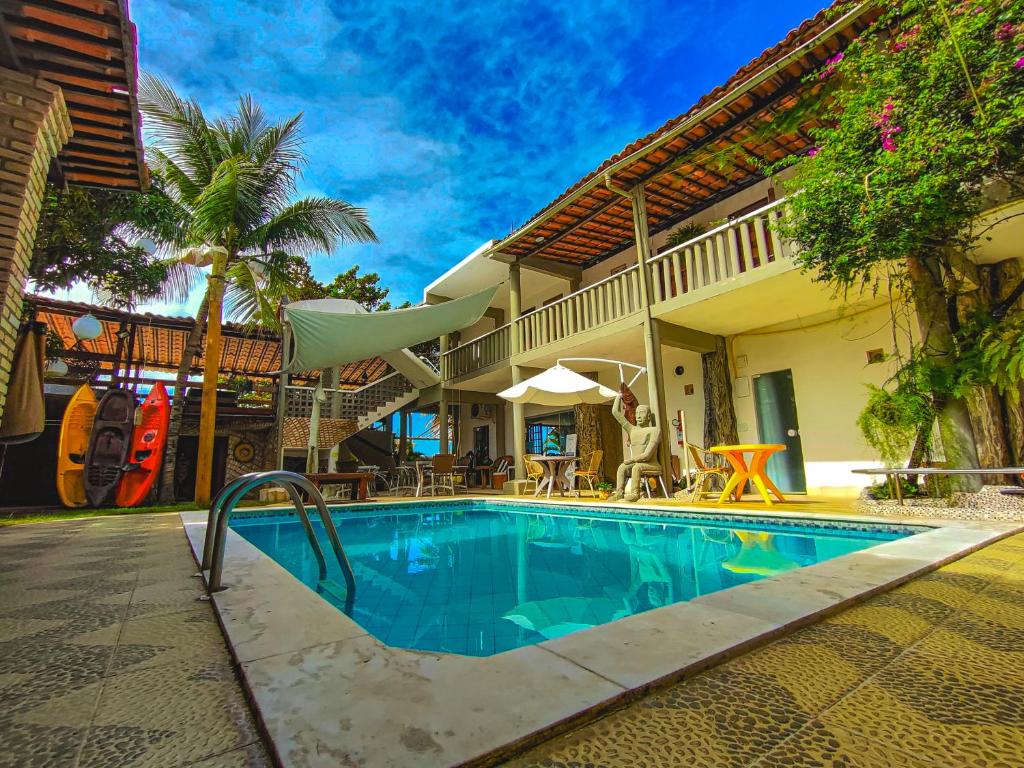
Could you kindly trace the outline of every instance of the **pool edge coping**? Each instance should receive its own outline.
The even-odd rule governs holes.
[[[639,697],[774,640],[797,629],[927,573],[1024,528],[1021,523],[876,517],[864,515],[831,515],[827,518],[847,522],[923,526],[929,530],[775,576],[677,603],[549,641],[485,657],[471,657],[386,647],[230,528],[225,555],[225,582],[234,588],[213,595],[213,603],[234,660],[281,765],[336,764],[340,756],[374,765],[489,765],[626,704]],[[194,557],[201,555],[207,512],[181,512]],[[494,701],[493,684],[516,686],[549,694],[539,701]],[[821,520],[817,515],[738,508],[729,513],[752,517]],[[670,510],[656,505],[605,506],[609,511],[671,517]],[[572,683],[570,692],[549,690],[559,678]],[[396,698],[385,692],[406,690],[412,698]],[[381,716],[395,727],[382,729]]]

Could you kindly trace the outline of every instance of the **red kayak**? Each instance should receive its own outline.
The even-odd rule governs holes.
[[[116,503],[118,507],[134,507],[143,503],[159,474],[167,439],[171,406],[164,384],[157,382],[139,408],[140,416],[139,421],[132,434],[131,444],[124,473],[117,490]]]

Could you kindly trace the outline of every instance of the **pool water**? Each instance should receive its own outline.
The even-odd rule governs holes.
[[[916,532],[896,526],[846,528],[804,521],[782,523],[754,518],[654,517],[609,514],[608,510],[575,506],[557,507],[468,500],[446,503],[376,505],[365,512],[349,506],[332,514],[357,580],[352,618],[383,643],[402,648],[480,656],[488,656],[840,556]],[[344,582],[319,520],[314,523],[328,562],[329,580],[322,588],[315,559],[298,517],[286,513],[233,519],[230,527],[340,609],[344,607]]]

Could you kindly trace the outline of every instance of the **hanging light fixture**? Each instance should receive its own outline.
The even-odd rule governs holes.
[[[71,328],[73,333],[78,340],[93,340],[97,338],[101,335],[103,330],[100,322],[93,314],[89,313],[80,317],[74,321]]]

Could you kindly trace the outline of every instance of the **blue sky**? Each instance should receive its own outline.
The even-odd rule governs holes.
[[[367,208],[381,244],[348,248],[313,258],[314,274],[325,280],[354,263],[381,273],[397,299],[419,300],[424,285],[487,239],[504,236],[608,156],[674,116],[821,7],[815,0],[785,0],[766,8],[763,2],[573,0],[484,2],[357,0],[250,0],[133,0],[130,12],[139,29],[141,68],[169,79],[181,94],[197,98],[210,116],[229,109],[239,93],[251,92],[271,114],[282,117],[303,111],[309,164],[300,183],[301,193],[333,195]]]

